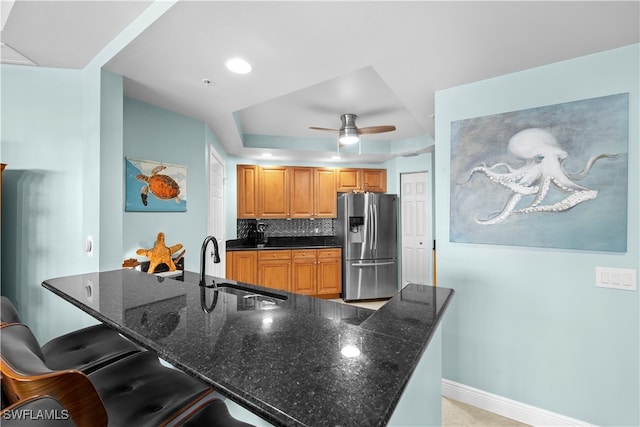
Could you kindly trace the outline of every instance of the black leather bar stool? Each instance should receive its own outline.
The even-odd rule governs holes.
[[[67,409],[62,406],[58,400],[48,396],[37,396],[32,398],[20,401],[2,410],[0,417],[3,427],[77,427],[71,418]]]
[[[188,413],[213,397],[213,390],[201,382],[178,370],[162,366],[157,358],[152,352],[138,352],[103,367],[88,375],[77,370],[50,370],[35,337],[25,324],[3,324],[0,328],[2,339],[0,343],[0,369],[2,376],[2,387],[11,403],[41,395],[48,395],[56,399],[68,410],[74,422],[80,427],[161,425],[179,413]]]
[[[42,351],[48,367],[55,370],[76,369],[89,373],[109,363],[141,350],[138,346],[120,335],[114,330],[105,325],[101,324],[74,331],[53,339],[42,346]],[[0,299],[0,323],[22,323],[20,316],[12,302],[3,295]]]

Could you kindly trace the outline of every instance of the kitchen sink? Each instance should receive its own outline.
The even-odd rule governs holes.
[[[202,288],[202,302],[203,310],[210,313],[215,307],[219,297],[235,300],[236,309],[239,311],[262,310],[270,310],[277,309],[284,305],[288,297],[279,294],[266,291],[251,289],[232,283],[223,282],[217,284],[216,288],[207,288],[208,291],[214,291],[213,299],[210,304],[205,301],[211,297],[206,297],[205,293],[211,294],[211,292],[206,292],[205,288]]]

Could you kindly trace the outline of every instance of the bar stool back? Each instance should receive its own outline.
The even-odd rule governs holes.
[[[41,395],[48,395],[56,399],[68,410],[75,423],[80,427],[159,425],[187,408],[196,407],[213,397],[213,390],[201,382],[177,370],[162,366],[156,356],[149,352],[139,352],[104,367],[89,375],[76,370],[53,370],[48,368],[37,341],[27,326],[22,324],[5,324],[0,327],[2,338],[0,345],[1,352],[0,369],[2,376],[2,386],[11,403]]]
[[[138,346],[120,335],[116,331],[105,325],[100,324],[74,331],[53,339],[42,346],[42,351],[48,367],[55,370],[76,369],[89,373],[98,369],[107,364],[125,357],[141,350]],[[23,323],[17,309],[7,297],[3,296],[0,299],[0,323]]]

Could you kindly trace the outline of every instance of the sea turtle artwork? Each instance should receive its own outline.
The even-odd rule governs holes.
[[[145,182],[147,184],[142,188],[140,193],[142,202],[144,206],[148,206],[148,196],[149,192],[160,200],[174,200],[178,203],[180,203],[180,188],[178,184],[174,179],[167,175],[158,173],[167,167],[163,165],[159,165],[152,170],[150,176],[142,174],[137,174],[136,178],[141,181]]]

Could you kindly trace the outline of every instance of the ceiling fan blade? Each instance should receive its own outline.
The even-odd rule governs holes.
[[[309,129],[325,131],[338,132],[340,131],[338,129],[334,129],[319,127],[309,127]]]
[[[380,126],[374,126],[359,128],[358,129],[359,134],[375,134],[387,132],[394,131],[396,130],[396,126],[390,125],[382,125]]]

